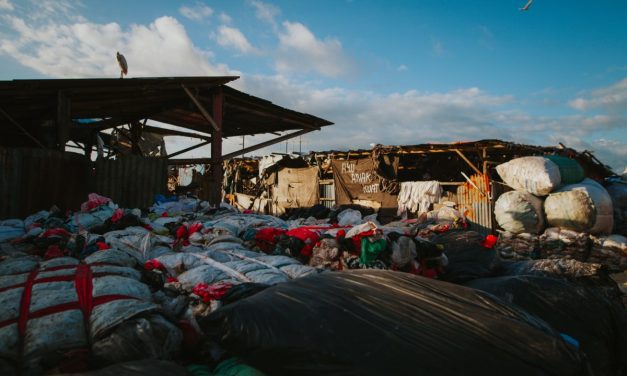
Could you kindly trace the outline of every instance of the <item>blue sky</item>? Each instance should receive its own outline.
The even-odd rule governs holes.
[[[627,1],[535,0],[528,12],[519,12],[526,0],[473,1],[449,0],[391,1],[338,0],[294,1],[227,0],[221,1],[128,1],[0,0],[0,79],[59,77],[118,77],[115,50],[127,56],[130,77],[234,74],[242,76],[233,86],[281,105],[323,117],[337,124],[327,129],[303,137],[304,149],[322,150],[369,147],[370,143],[409,144],[497,138],[526,143],[549,145],[561,142],[578,149],[594,150],[601,159],[621,173],[627,163]],[[190,143],[190,139],[171,138],[167,146],[173,151]],[[241,140],[227,140],[225,150],[237,149]],[[247,145],[266,138],[261,136],[246,141]],[[204,149],[188,154],[195,156],[208,152]],[[264,151],[284,150],[285,144]]]

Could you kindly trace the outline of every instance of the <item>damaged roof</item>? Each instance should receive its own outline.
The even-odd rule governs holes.
[[[149,119],[210,134],[213,126],[202,115],[190,94],[210,113],[213,105],[213,95],[220,91],[224,93],[222,137],[279,132],[302,129],[314,129],[333,124],[327,120],[279,106],[267,100],[243,93],[224,84],[236,80],[238,76],[217,76],[212,77],[164,77],[117,79],[102,78],[90,79],[49,79],[0,81],[0,125],[5,136],[0,140],[0,144],[8,146],[27,146],[33,143],[19,127],[37,138],[44,137],[42,129],[56,125],[60,112],[69,112],[71,118],[70,139],[79,139],[87,131],[98,131],[127,123]]]

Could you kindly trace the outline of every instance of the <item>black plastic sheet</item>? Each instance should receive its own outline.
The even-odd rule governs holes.
[[[578,340],[582,350],[586,355],[595,375],[618,375],[627,370],[627,318],[622,306],[612,303],[594,287],[563,279],[529,275],[478,279],[468,282],[467,286],[491,293],[520,307],[526,311],[543,319],[559,332],[564,333]]]
[[[241,357],[250,365],[270,375],[393,375],[410,374],[433,375],[481,375],[496,374],[521,375],[575,375],[586,374],[578,353],[544,322],[515,307],[481,291],[399,272],[376,270],[358,270],[342,272],[328,272],[276,285],[247,298],[223,307],[199,322],[204,332],[231,354]]]

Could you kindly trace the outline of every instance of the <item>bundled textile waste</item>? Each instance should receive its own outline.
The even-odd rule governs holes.
[[[606,188],[597,182],[584,177],[583,170],[574,160],[559,156],[517,158],[496,167],[497,171],[505,183],[517,190],[503,193],[495,203],[495,217],[501,229],[497,248],[503,258],[520,259],[561,258],[598,263],[607,266],[610,270],[619,272],[627,269],[627,240],[621,234],[626,229],[621,225],[623,208],[627,205],[627,183],[619,179],[612,180]]]
[[[619,355],[624,325],[618,310],[616,284],[603,278],[606,269],[597,264],[577,263],[565,272],[558,260],[542,260],[553,265],[503,261],[502,239],[467,230],[464,215],[446,206],[412,219],[380,224],[377,215],[357,205],[328,210],[314,207],[288,219],[240,212],[225,203],[216,208],[192,197],[159,197],[149,210],[119,208],[111,199],[91,193],[79,211],[63,213],[54,207],[22,219],[0,220],[0,370],[3,375],[86,372],[91,375],[134,374],[252,375],[309,374],[380,374],[415,373],[417,363],[424,374],[492,373],[501,369],[513,374],[586,374],[590,368],[609,375],[627,370]],[[569,280],[554,288],[588,288],[579,295],[565,294],[563,299],[584,299],[609,313],[589,331],[573,329],[541,309],[547,297],[537,293],[520,302],[510,300],[522,289],[499,279],[518,275]],[[489,291],[493,296],[461,285],[478,281],[476,289],[488,291],[490,279],[504,290]],[[615,248],[620,240],[609,236],[599,245]],[[598,257],[593,240],[588,258]],[[490,352],[490,361],[476,361],[480,355]],[[581,325],[588,325],[589,315],[581,313]]]

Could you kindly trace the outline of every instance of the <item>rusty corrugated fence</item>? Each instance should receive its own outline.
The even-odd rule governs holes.
[[[0,218],[22,218],[41,210],[49,210],[54,204],[62,210],[74,210],[79,207],[81,202],[85,201],[89,190],[91,163],[83,155],[47,149],[13,148],[0,148]]]
[[[95,192],[110,198],[121,207],[133,207],[146,208],[153,204],[155,194],[166,194],[167,182],[167,160],[160,158],[153,158],[137,156],[124,156],[114,160],[103,160],[95,162]]]
[[[493,186],[490,181],[487,175],[476,174],[469,177],[472,184],[468,182],[458,187],[457,191],[458,201],[458,206],[461,212],[465,214],[471,229],[485,235],[492,233],[495,227],[495,223],[493,214],[494,200]]]

